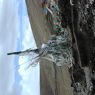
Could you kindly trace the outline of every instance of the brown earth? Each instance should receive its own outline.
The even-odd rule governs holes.
[[[70,76],[68,70],[69,69],[65,66],[61,67],[58,67],[54,64],[46,60],[42,60],[42,62],[40,64],[40,95],[73,95],[73,91],[71,87],[71,83]],[[31,25],[35,39],[38,47],[40,47],[42,43],[46,42],[50,35],[51,31],[47,25],[46,22],[45,17],[43,15],[41,7],[41,3],[39,1],[41,0],[26,0],[27,8],[28,12]]]

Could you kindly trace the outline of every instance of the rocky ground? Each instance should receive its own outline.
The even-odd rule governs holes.
[[[69,76],[68,68],[66,66],[60,67],[58,67],[52,63],[48,61],[44,60],[42,60],[42,62],[40,64],[40,83],[41,95],[73,95],[71,85],[70,74]],[[26,1],[27,5],[28,11],[31,24],[32,30],[33,28],[33,33],[37,43],[37,44],[39,48],[43,42],[47,41],[48,38],[51,32],[52,32],[46,23],[45,17],[43,16],[40,2],[38,1],[40,0],[28,0]]]
[[[71,77],[67,66],[65,66],[59,67],[52,63],[46,60],[42,60],[42,61],[40,64],[40,70],[41,74],[40,79],[40,83],[41,95],[73,95],[73,89],[71,86],[72,83],[73,88],[74,86],[71,81],[72,75],[73,73],[74,82],[79,83],[82,85],[86,92],[81,95],[94,95],[94,91],[90,92],[92,93],[89,92],[91,87],[93,86],[93,90],[95,85],[95,78],[94,80],[95,72],[95,57],[94,59],[95,51],[95,28],[95,1],[93,0],[59,0],[58,3],[60,10],[61,22],[62,27],[65,28],[68,26],[72,35],[72,45],[74,61],[73,72],[72,74],[72,69],[71,72]],[[38,47],[39,47],[48,40],[52,32],[52,29],[50,25],[47,21],[45,16],[43,14],[41,6],[41,1],[37,0],[28,0],[26,1],[29,17],[34,36]],[[76,95],[80,95],[80,92],[76,94]]]

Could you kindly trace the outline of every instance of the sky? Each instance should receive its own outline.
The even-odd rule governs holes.
[[[40,88],[39,83],[40,85],[39,76],[39,65],[38,65],[35,67],[33,67],[27,68],[28,64],[32,61],[28,60],[32,57],[30,55],[29,58],[26,56],[27,57],[12,56],[8,56],[6,55],[8,52],[24,50],[30,48],[37,48],[35,42],[32,32],[32,30],[30,26],[29,19],[27,13],[25,2],[24,0],[0,0],[0,95],[40,95]],[[20,65],[23,64],[25,65]]]

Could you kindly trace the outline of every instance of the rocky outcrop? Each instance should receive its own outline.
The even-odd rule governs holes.
[[[68,67],[66,66],[59,67],[52,63],[46,60],[42,60],[42,62],[40,62],[40,89],[41,95],[73,95],[73,92],[71,86],[70,73],[69,75]],[[40,47],[43,42],[46,42],[49,36],[52,31],[51,30],[47,24],[47,23],[44,16],[43,15],[41,9],[41,5],[40,0],[26,0],[27,7],[30,21],[32,29],[33,29],[33,33],[37,43],[37,46]]]
[[[74,92],[78,95],[81,93],[83,95],[94,95],[95,85],[95,57],[94,59],[95,53],[95,43],[94,45],[95,37],[95,1],[93,0],[56,0],[57,3],[59,7],[60,11],[59,15],[61,19],[61,24],[63,28],[65,28],[69,27],[70,31],[72,35],[72,43],[73,57],[74,59],[72,67],[69,70],[68,67],[64,65],[64,66],[59,67],[52,63],[48,61],[44,60],[43,59],[40,66],[41,76],[41,95],[64,95],[72,95],[74,94],[72,88],[73,87],[74,88]],[[49,13],[49,18],[44,16],[43,15],[41,7],[41,1],[37,0],[27,0],[26,2],[29,16],[31,24],[32,30],[33,28],[33,33],[37,43],[38,48],[39,47],[43,44],[42,43],[46,42],[53,31],[54,27],[53,26],[54,23],[50,23],[52,22],[52,15],[51,17]],[[49,22],[46,21],[48,20]],[[71,82],[72,79],[72,84]],[[70,70],[70,74],[69,72]]]
[[[86,85],[85,88],[87,87],[88,91],[84,92],[86,93],[86,95],[88,95],[89,92],[91,94],[89,95],[94,95],[95,83],[91,81],[92,79],[92,75],[93,77],[95,76],[95,72],[94,74],[92,74],[92,70],[94,73],[95,69],[94,70],[95,62],[95,57],[94,59],[95,51],[95,43],[94,45],[95,37],[95,18],[94,20],[95,16],[95,0],[71,0],[69,1],[69,0],[59,0],[59,4],[61,11],[60,13],[62,17],[62,26],[65,27],[68,25],[70,28],[72,34],[73,42],[73,47],[74,45],[73,51],[73,55],[75,60],[75,64],[79,64],[79,67],[75,68],[74,71],[74,77],[77,82],[80,82],[75,78],[78,77],[80,77],[81,82],[84,81],[86,81],[85,83],[83,82],[82,85]],[[82,78],[81,73],[82,69],[84,71],[83,75],[85,76]],[[80,74],[77,73],[79,72],[77,72],[80,67],[79,73],[80,71]],[[92,92],[89,87],[92,87]],[[71,5],[70,1],[73,3],[73,5]],[[95,80],[95,79],[93,80],[94,82]],[[93,88],[92,85],[92,83],[93,84]]]

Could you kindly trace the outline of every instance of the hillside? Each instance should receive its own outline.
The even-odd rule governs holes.
[[[94,95],[95,93],[95,46],[95,1],[93,0],[49,0],[51,1],[50,3],[44,2],[42,5],[41,1],[37,0],[27,0],[26,2],[30,21],[34,36],[38,47],[41,47],[42,44],[47,42],[49,37],[53,34],[55,34],[57,38],[59,34],[62,37],[60,38],[59,36],[58,40],[62,38],[63,40],[65,37],[65,40],[69,38],[70,40],[68,41],[72,43],[71,44],[67,44],[63,45],[64,44],[59,43],[62,45],[63,51],[64,52],[61,52],[59,56],[61,55],[64,55],[65,50],[66,50],[65,46],[66,45],[68,45],[70,48],[72,52],[70,52],[68,53],[72,55],[72,60],[71,64],[72,64],[70,68],[67,67],[67,65],[61,66],[60,67],[46,60],[42,60],[40,64],[40,73],[41,71],[40,78],[40,83],[41,95],[73,95],[75,92],[76,94],[75,95]],[[70,34],[67,36],[65,36],[65,33]],[[59,51],[60,46],[58,49],[56,48],[57,51]],[[57,43],[56,45],[53,49],[58,46],[57,45]],[[66,56],[62,56],[64,58],[63,59],[67,57]],[[55,4],[54,6],[50,6],[53,4]],[[62,60],[63,64],[67,61],[63,62]],[[64,40],[61,42],[64,43]],[[41,7],[43,4],[43,8]],[[68,59],[71,57],[68,57],[67,58]],[[57,64],[58,60],[57,62],[54,62]],[[68,51],[67,49],[66,54]],[[49,13],[49,14],[47,13],[48,11]],[[61,17],[60,18],[60,19],[57,18]],[[65,31],[66,29],[67,31],[67,32]],[[68,63],[70,61],[66,62]],[[57,13],[56,11],[57,9]]]
[[[63,95],[64,92],[64,95],[73,95],[71,86],[71,82],[69,74],[68,69],[66,66],[62,67],[58,67],[52,63],[48,62],[50,61],[42,60],[42,62],[40,64],[40,84],[41,82],[40,87],[40,89],[41,95]],[[34,36],[36,40],[37,46],[40,47],[43,42],[46,42],[49,36],[52,31],[51,31],[49,26],[46,23],[45,17],[44,17],[42,12],[40,0],[26,0],[28,12],[30,20],[31,26],[32,27]]]

